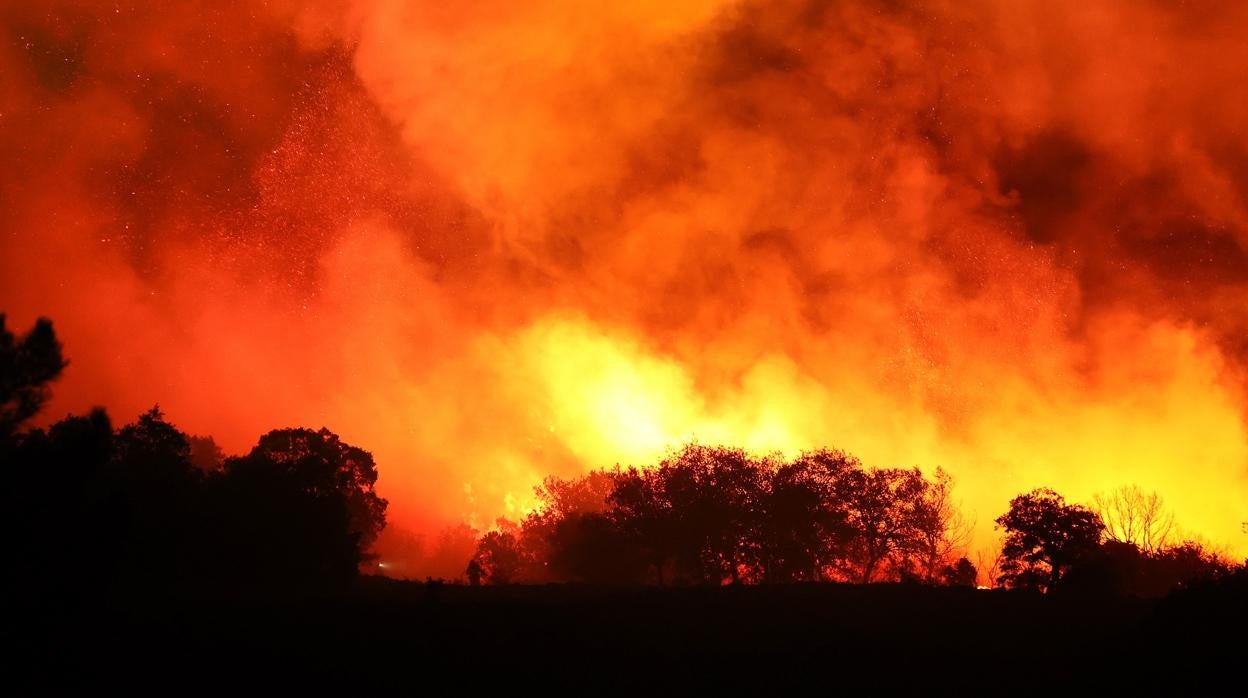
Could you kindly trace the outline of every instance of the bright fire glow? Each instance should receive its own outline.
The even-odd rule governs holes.
[[[789,453],[818,446],[843,447],[871,465],[946,467],[984,545],[1011,495],[1049,485],[1076,502],[1126,483],[1161,492],[1187,533],[1248,554],[1248,460],[1244,369],[1248,362],[1248,82],[1248,8],[1232,4],[989,2],[906,3],[493,1],[301,0],[156,4],[52,0],[0,8],[9,42],[0,42],[0,308],[17,328],[44,314],[54,319],[72,362],[46,420],[102,403],[121,421],[158,402],[178,425],[240,452],[270,427],[325,425],[376,454],[395,524],[416,530],[523,515],[542,476],[652,460],[687,439]]]

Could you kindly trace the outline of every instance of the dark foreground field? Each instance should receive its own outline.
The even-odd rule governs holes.
[[[892,585],[626,589],[568,586],[490,588],[440,587],[368,577],[351,593],[332,598],[120,602],[51,600],[25,607],[22,621],[6,625],[10,639],[5,671],[27,694],[71,688],[92,692],[107,686],[187,692],[313,689],[317,691],[473,694],[495,688],[518,694],[523,688],[593,695],[612,692],[647,694],[726,692],[836,693],[846,689],[970,694],[1060,693],[1093,687],[1214,692],[1225,680],[1241,688],[1245,641],[1244,589],[1224,586],[1190,591],[1159,602],[1124,599],[1052,598],[1026,594]]]

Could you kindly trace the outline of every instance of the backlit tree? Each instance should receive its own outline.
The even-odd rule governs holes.
[[[1007,512],[995,521],[1006,533],[1002,551],[1000,582],[1008,587],[1037,589],[1047,591],[1055,589],[1073,565],[1096,554],[1105,527],[1094,511],[1079,505],[1067,504],[1062,496],[1050,489],[1042,488],[1014,498]]]

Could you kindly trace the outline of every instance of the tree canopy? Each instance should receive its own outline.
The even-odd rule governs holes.
[[[50,397],[50,383],[60,376],[67,364],[62,355],[62,348],[49,319],[39,318],[32,329],[21,337],[15,336],[6,326],[6,316],[0,312],[0,439],[7,439],[25,422],[38,413]]]
[[[917,576],[919,569],[935,568],[927,577],[933,584],[944,578],[941,572],[958,564],[964,541],[951,516],[933,513],[947,498],[951,480],[946,475],[934,483],[916,469],[868,469],[843,452],[824,450],[805,453],[790,461],[772,457],[756,457],[736,448],[691,444],[668,455],[654,467],[596,471],[574,480],[548,479],[537,491],[544,505],[509,532],[484,536],[476,560],[486,582],[502,583],[491,571],[504,558],[507,581],[597,581],[714,584],[743,582],[852,581],[892,580]]]
[[[1006,586],[1050,590],[1058,586],[1067,572],[1077,563],[1089,559],[1097,552],[1104,529],[1101,519],[1095,512],[1081,505],[1067,503],[1061,495],[1045,487],[1014,498],[1007,512],[995,521],[1006,533],[1003,549],[1002,572],[999,581]]]

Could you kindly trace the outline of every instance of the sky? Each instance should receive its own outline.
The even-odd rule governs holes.
[[[177,426],[243,453],[269,428],[324,425],[375,454],[394,526],[417,531],[523,515],[541,478],[620,464],[646,464],[689,439],[788,454],[824,446],[846,449],[872,465],[947,469],[983,546],[1012,495],[1046,485],[1077,501],[1132,483],[1163,494],[1184,532],[1240,555],[1248,552],[1248,433],[1244,432],[1248,358],[1248,43],[1248,7],[1224,3],[677,1],[620,3],[385,0],[189,0],[185,2],[0,0],[0,309],[18,329],[50,316],[71,360],[44,421],[103,404],[120,423],[157,403]]]

